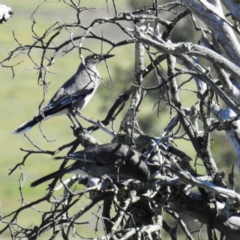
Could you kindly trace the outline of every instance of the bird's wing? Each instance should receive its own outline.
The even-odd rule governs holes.
[[[55,160],[60,160],[65,159],[74,160],[77,162],[83,162],[98,165],[113,165],[117,163],[116,158],[117,157],[107,153],[98,153],[96,156],[96,153],[92,152],[87,152],[83,150],[75,153],[70,154],[70,155],[63,157],[62,156],[53,158]]]
[[[62,87],[58,92],[52,99],[49,103],[43,110],[44,113],[47,117],[47,115],[51,115],[61,111],[62,110],[67,108],[67,107],[72,105],[80,100],[85,98],[87,95],[91,94],[94,90],[94,88],[88,89],[84,89],[77,91],[73,94],[71,94],[63,89]]]
[[[99,164],[103,164],[103,162],[101,158],[100,160],[98,155],[97,158],[94,154],[83,151],[78,151],[80,152],[73,153],[66,157],[67,159],[72,160],[84,162],[89,163]]]
[[[96,159],[91,156],[90,157],[86,156],[86,155],[83,150],[82,153],[78,152],[77,154],[73,154],[75,153],[68,155],[70,156],[59,156],[52,158],[55,160],[61,160],[66,159],[71,160],[80,161],[88,163],[94,163],[94,164],[96,163]]]
[[[104,144],[91,148],[70,154],[67,158],[79,161],[84,161],[94,163],[100,165],[117,165],[124,160],[125,160],[125,158],[131,156],[128,154],[133,154],[133,152],[132,151],[128,152],[129,148],[129,147],[121,145],[121,144],[114,143],[112,144]]]

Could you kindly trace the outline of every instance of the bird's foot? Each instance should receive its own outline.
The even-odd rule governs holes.
[[[74,136],[77,137],[83,133],[89,134],[92,133],[88,131],[87,128],[83,128],[82,126],[78,127],[79,126],[71,126],[71,128],[73,131]]]

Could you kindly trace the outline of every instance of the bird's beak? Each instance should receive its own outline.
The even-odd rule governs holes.
[[[102,60],[113,57],[116,55],[108,54],[102,54],[101,57],[102,59],[100,60]]]

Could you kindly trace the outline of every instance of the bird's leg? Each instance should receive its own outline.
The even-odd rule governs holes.
[[[73,128],[74,129],[80,128],[78,129],[83,130],[83,127],[82,126],[76,117],[77,113],[77,109],[73,108],[70,112],[71,113],[67,114],[69,118],[73,124],[74,125]],[[72,118],[72,116],[75,120],[75,123]],[[78,126],[75,124],[76,122],[78,125]]]
[[[75,114],[67,114],[68,118],[69,118],[73,125],[72,129],[77,129],[79,127],[81,130],[82,128],[82,127],[78,120],[76,118]],[[72,118],[73,117],[74,118],[78,125],[78,127]]]
[[[73,131],[74,136],[78,137],[81,131],[82,133],[84,130],[83,128],[76,118],[77,117],[73,114],[69,115],[71,114],[67,114],[67,115],[73,124],[73,126],[71,126],[71,127]],[[78,124],[78,127],[76,124],[73,119],[73,117]]]
[[[90,132],[85,128],[81,125],[77,118],[77,115],[80,115],[81,116],[79,111],[77,111],[79,110],[75,108],[71,110],[71,115],[69,114],[68,116],[73,123],[74,125],[73,129],[75,133],[78,132],[75,130],[79,130],[78,131],[90,134]],[[73,120],[72,117],[73,117],[78,124],[78,127],[75,125]],[[78,134],[74,134],[77,135],[78,135]]]
[[[80,123],[77,119],[76,114],[73,115],[73,116],[76,122],[77,122],[80,129],[83,129],[82,125]]]
[[[76,128],[76,125],[72,118],[70,114],[67,114],[68,118],[69,118],[73,125],[73,128]]]

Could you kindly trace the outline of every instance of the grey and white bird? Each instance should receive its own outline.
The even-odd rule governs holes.
[[[148,180],[150,176],[150,172],[146,163],[142,161],[139,155],[132,150],[129,146],[116,143],[107,143],[109,144],[104,144],[73,153],[66,157],[57,157],[54,159],[71,159],[76,161],[71,165],[43,177],[31,183],[31,187],[34,187],[46,181],[56,178],[60,178],[64,175],[68,173],[72,173],[77,175],[84,176],[83,175],[94,178],[104,176],[102,175],[107,175],[114,180],[136,179],[144,181]]]
[[[83,109],[92,97],[96,90],[100,82],[100,77],[99,73],[97,69],[97,65],[103,60],[115,56],[110,54],[104,54],[100,55],[96,54],[92,54],[85,58],[85,64],[81,63],[77,71],[69,80],[65,82],[62,86],[55,94],[46,107],[41,110],[38,114],[28,121],[19,126],[16,130],[13,131],[13,135],[14,134],[26,133],[35,125],[43,120],[46,120],[54,116],[65,114],[69,117],[72,122],[71,116],[75,117],[75,111]]]

